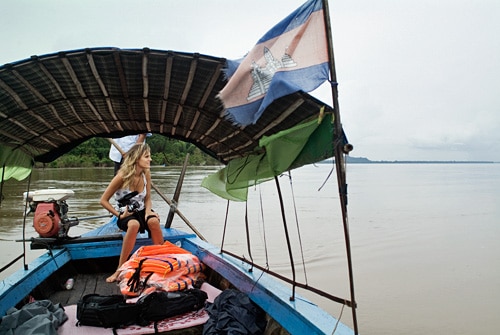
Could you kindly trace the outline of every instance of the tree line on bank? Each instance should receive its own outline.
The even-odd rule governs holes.
[[[221,164],[216,160],[203,152],[193,144],[168,138],[161,135],[154,134],[145,140],[151,148],[152,161],[151,165],[182,165],[185,159],[186,154],[189,153],[189,165],[216,165]],[[110,142],[106,139],[97,137],[88,140],[52,162],[36,166],[60,168],[73,167],[104,167],[113,166],[113,163],[109,157]]]

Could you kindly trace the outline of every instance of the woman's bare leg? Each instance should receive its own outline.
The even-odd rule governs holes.
[[[164,243],[162,230],[161,229],[159,219],[155,217],[152,217],[148,219],[147,224],[150,231],[153,244],[158,245],[160,245]]]
[[[113,274],[106,279],[107,282],[112,282],[116,281],[121,272],[119,269],[123,263],[125,263],[130,255],[134,247],[136,240],[137,234],[139,230],[139,222],[136,220],[130,220],[128,223],[128,227],[122,243],[122,248],[117,269]]]

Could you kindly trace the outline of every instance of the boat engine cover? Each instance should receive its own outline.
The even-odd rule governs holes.
[[[58,235],[59,229],[59,224],[61,221],[59,213],[58,206],[55,202],[50,202],[46,203],[38,203],[36,209],[34,217],[34,227],[41,237],[54,237]]]

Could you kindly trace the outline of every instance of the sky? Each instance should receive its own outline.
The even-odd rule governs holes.
[[[330,0],[329,4],[339,95],[341,121],[350,142],[355,146],[351,156],[379,160],[409,160],[500,161],[500,37],[500,0]],[[144,48],[193,52],[230,59],[238,59],[245,55],[268,30],[302,4],[306,0],[86,0],[0,0],[0,65],[54,52],[95,47]],[[325,84],[311,94],[332,106],[330,86]]]

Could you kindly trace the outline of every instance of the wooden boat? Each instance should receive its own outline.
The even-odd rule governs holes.
[[[138,132],[151,132],[192,143],[209,155],[229,166],[234,159],[265,156],[271,150],[258,144],[263,137],[279,137],[295,127],[316,122],[314,134],[306,138],[298,155],[284,167],[283,172],[334,156],[343,216],[338,220],[344,227],[351,298],[341,298],[279,274],[263,266],[255,264],[205,240],[175,205],[179,192],[171,200],[162,195],[170,208],[185,221],[194,233],[172,228],[167,224],[163,229],[164,239],[178,245],[199,258],[206,268],[207,285],[215,292],[231,287],[243,292],[269,316],[269,324],[275,324],[290,334],[358,334],[346,210],[344,154],[350,150],[341,126],[335,86],[333,108],[306,93],[296,92],[277,99],[269,105],[260,119],[254,124],[242,127],[235,124],[223,116],[223,109],[217,95],[227,81],[221,70],[226,67],[226,59],[193,53],[144,49],[93,48],[60,52],[31,58],[0,67],[0,139],[2,179],[14,178],[21,180],[29,176],[34,162],[50,162],[91,137],[117,137]],[[104,282],[105,278],[114,270],[121,248],[123,232],[117,230],[114,218],[101,227],[75,238],[69,238],[67,232],[74,223],[63,209],[59,214],[57,229],[46,236],[25,237],[33,249],[48,249],[45,253],[2,281],[0,285],[0,317],[12,307],[20,308],[34,299],[46,299],[61,303],[74,318],[75,305],[84,294],[95,293],[104,295],[119,293],[118,286]],[[296,288],[304,289],[351,308],[353,330],[318,306],[295,292]],[[33,207],[41,203],[63,204],[70,190],[62,189],[59,195],[34,194],[28,189],[26,197]],[[146,235],[137,237],[136,249],[151,243]],[[63,285],[69,277],[75,279],[73,288],[67,291]],[[190,330],[201,334],[198,324]],[[81,332],[82,328],[72,327],[71,332]],[[140,329],[138,333],[148,333],[152,330]],[[275,174],[262,179],[276,179]]]
[[[114,219],[98,229],[69,240],[61,240],[54,238],[32,238],[31,248],[49,248],[49,250],[30,264],[2,281],[2,289],[0,290],[1,312],[3,316],[7,309],[14,306],[19,307],[32,299],[47,299],[64,305],[71,321],[64,324],[65,330],[62,334],[86,334],[88,327],[75,327],[75,306],[80,299],[87,294],[95,293],[103,295],[120,294],[119,287],[114,283],[106,283],[105,278],[114,271],[121,248],[123,233],[118,231]],[[230,286],[246,293],[257,304],[266,311],[269,316],[291,334],[323,334],[330,333],[336,328],[335,334],[352,334],[352,330],[308,300],[298,295],[291,301],[292,288],[280,282],[258,267],[247,264],[227,253],[221,253],[221,249],[204,241],[194,234],[172,228],[164,229],[164,239],[181,246],[198,257],[208,267],[204,272],[210,285],[219,289]],[[146,235],[138,236],[137,247],[151,245],[150,239]],[[71,290],[66,290],[64,286],[68,278],[74,279],[74,285]],[[202,333],[199,325],[190,330],[193,333]],[[145,328],[145,334],[150,333],[151,329]],[[278,325],[272,325],[270,320],[270,330]]]

